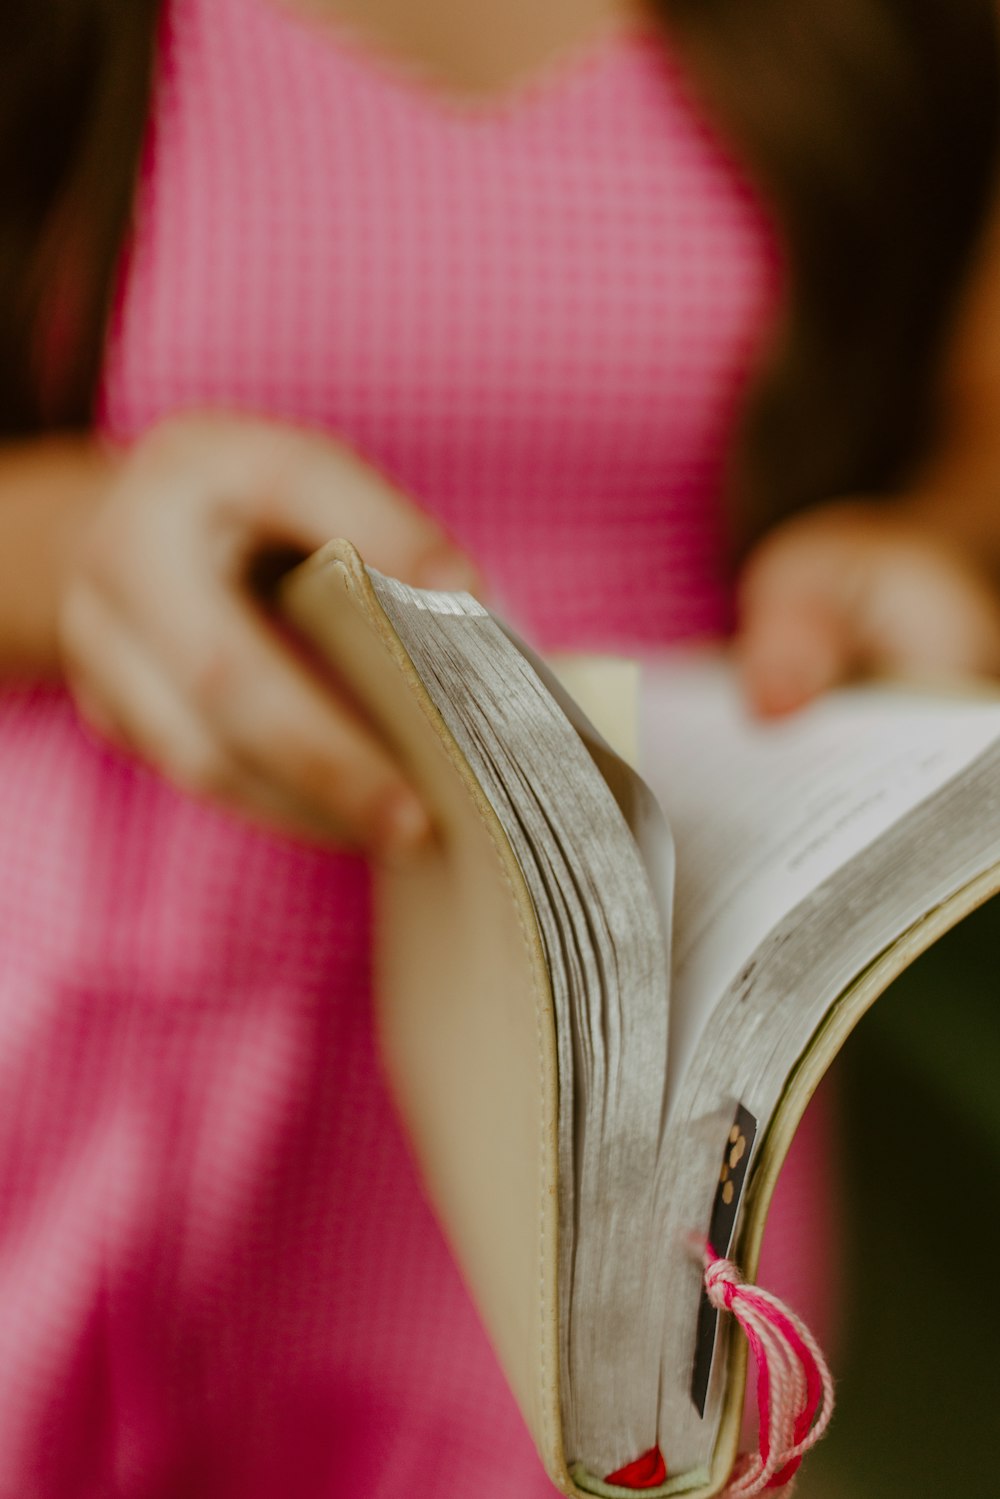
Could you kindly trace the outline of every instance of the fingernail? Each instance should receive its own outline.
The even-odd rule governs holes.
[[[780,684],[772,682],[758,686],[753,695],[753,705],[756,711],[767,717],[779,717],[789,713],[802,706],[808,699],[808,695],[796,691],[788,684]]]
[[[375,835],[376,853],[391,862],[405,861],[424,844],[431,834],[431,823],[426,810],[415,794],[407,790],[392,792],[383,803],[376,820]]]
[[[757,694],[767,712],[785,713],[802,706],[822,692],[830,684],[831,676],[822,659],[800,656],[786,661],[760,674],[757,685]]]
[[[449,592],[476,592],[481,589],[482,581],[478,572],[467,559],[450,549],[432,554],[423,560],[417,570],[417,580],[420,586],[430,589]]]

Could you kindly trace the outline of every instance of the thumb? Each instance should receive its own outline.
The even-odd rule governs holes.
[[[740,586],[737,654],[744,687],[752,709],[768,717],[791,712],[854,674],[860,664],[858,646],[843,599],[843,584],[839,569],[828,566],[833,561],[796,545],[766,545],[750,560]]]
[[[417,586],[446,590],[482,592],[482,576],[471,560],[443,528],[375,469],[348,448],[324,437],[295,435],[296,450],[284,467],[274,491],[281,499],[273,517],[283,540],[311,550],[338,536],[355,545],[367,565]]]
[[[763,602],[749,611],[738,642],[739,663],[745,691],[754,710],[768,717],[792,712],[853,674],[855,658],[845,621],[807,601],[796,599]]]

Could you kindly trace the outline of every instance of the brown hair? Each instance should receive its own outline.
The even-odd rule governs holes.
[[[126,235],[149,100],[159,0],[3,0],[0,21],[0,437],[24,435],[48,428],[80,428],[90,424],[103,355],[104,337],[118,256]]]
[[[789,296],[779,337],[748,414],[739,465],[740,515],[748,536],[783,515],[826,497],[883,491],[901,482],[933,435],[934,378],[951,318],[993,192],[1000,117],[1000,63],[995,0],[657,0],[691,62],[692,73],[759,180],[783,231],[790,272]]]
[[[781,334],[747,415],[739,469],[742,507],[750,517],[749,530],[827,495],[884,490],[899,480],[927,440],[933,405],[933,375],[956,295],[991,194],[999,117],[995,0],[656,0],[657,9],[688,61],[693,79],[774,206],[791,271]],[[91,422],[117,261],[127,230],[147,111],[160,0],[4,0],[0,28],[0,438]]]

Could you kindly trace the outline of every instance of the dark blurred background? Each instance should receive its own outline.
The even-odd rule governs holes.
[[[844,1138],[848,1257],[842,1346],[835,1363],[840,1404],[831,1433],[804,1468],[795,1499],[995,1499],[1000,1490],[1000,1281],[995,1269],[996,1228],[1000,1220],[1000,898],[971,917],[927,954],[886,993],[858,1028],[836,1064]]]

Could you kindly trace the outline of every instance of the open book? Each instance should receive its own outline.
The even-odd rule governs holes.
[[[398,755],[433,814],[439,837],[413,865],[378,877],[377,999],[385,1064],[429,1191],[552,1481],[565,1493],[625,1494],[608,1476],[658,1445],[669,1476],[648,1494],[710,1494],[724,1486],[738,1443],[745,1361],[704,1301],[692,1235],[754,1270],[770,1194],[797,1123],[816,1084],[861,1013],[916,954],[1000,886],[1000,701],[863,688],[839,692],[782,724],[752,724],[721,661],[650,660],[640,668],[638,734],[613,714],[602,735],[545,665],[470,596],[420,592],[367,570],[349,544],[333,542],[287,578],[281,595],[288,617],[331,663]]]

